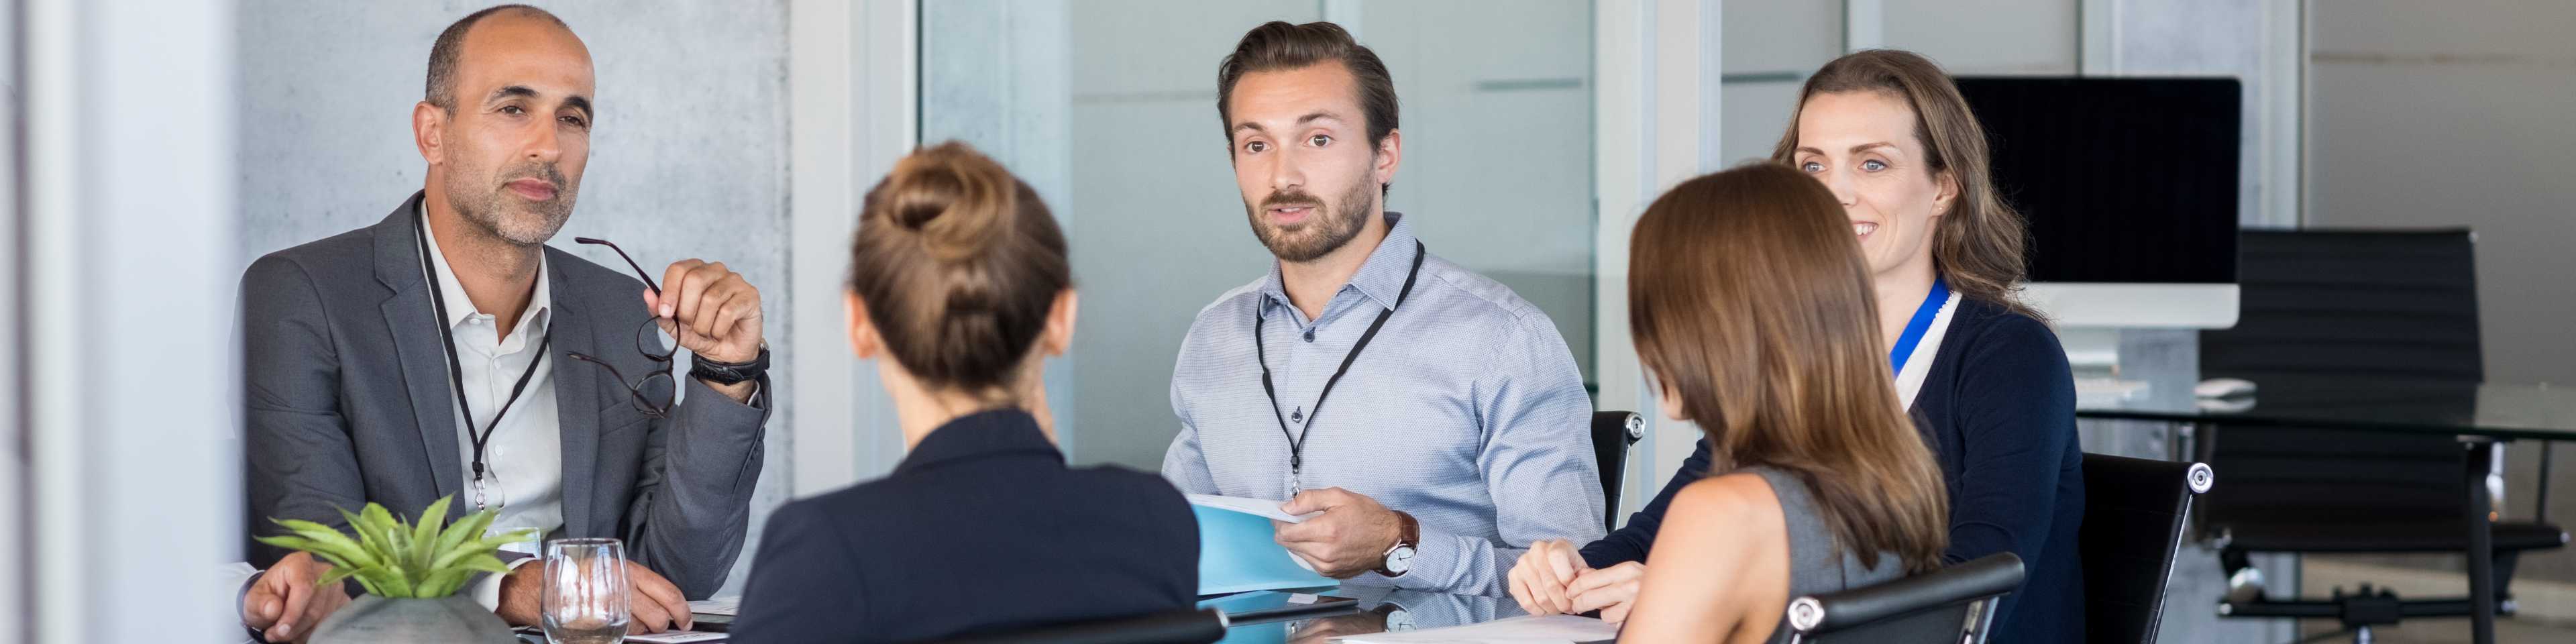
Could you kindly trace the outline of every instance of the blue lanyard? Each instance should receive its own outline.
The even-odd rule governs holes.
[[[1944,279],[1937,277],[1925,299],[1920,305],[1890,351],[1890,360],[1893,367],[1891,374],[1901,373],[1905,364],[1937,316],[1939,311],[1949,298],[1950,292]]]

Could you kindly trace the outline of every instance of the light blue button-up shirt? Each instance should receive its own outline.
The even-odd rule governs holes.
[[[1396,304],[1416,255],[1416,238],[1400,214],[1389,212],[1389,234],[1313,321],[1289,301],[1276,263],[1266,277],[1224,294],[1199,313],[1179,353],[1170,397],[1183,427],[1166,454],[1163,475],[1187,493],[1287,500],[1295,488],[1341,487],[1413,516],[1422,535],[1409,572],[1391,581],[1399,589],[1503,596],[1505,575],[1529,544],[1546,538],[1585,543],[1602,536],[1603,498],[1588,429],[1591,406],[1571,354],[1547,315],[1502,285],[1435,256],[1425,257],[1412,292],[1334,386],[1319,415],[1315,406],[1319,392],[1380,312]],[[1256,315],[1266,316],[1264,342],[1277,393],[1276,415],[1264,390],[1252,335]],[[1289,432],[1304,432],[1303,469],[1291,482],[1291,447],[1279,424],[1284,417]],[[1357,586],[1384,586],[1389,580],[1370,572],[1350,581]]]

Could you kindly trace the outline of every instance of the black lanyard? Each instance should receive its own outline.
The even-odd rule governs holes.
[[[1349,352],[1319,393],[1315,408],[1306,414],[1305,427],[1311,428],[1332,388],[1345,374],[1355,359],[1385,324],[1396,308],[1408,298],[1424,260],[1425,252],[1423,245],[1417,240],[1415,257],[1395,305],[1383,309]],[[1272,405],[1274,417],[1291,448],[1291,476],[1295,476],[1302,470],[1302,448],[1306,431],[1301,430],[1292,434],[1279,410],[1272,375],[1266,364],[1266,349],[1263,339],[1263,329],[1266,316],[1262,315],[1263,305],[1257,301],[1254,334],[1256,357],[1261,367],[1262,386]]]
[[[436,275],[428,239],[426,216],[424,212],[418,231],[425,272],[430,289],[438,328],[445,347],[445,355],[456,403],[463,412],[463,418],[473,450],[471,465],[473,480],[477,487],[477,508],[484,507],[479,490],[487,469],[485,453],[490,437],[508,410],[521,395],[544,360],[551,343],[551,328],[544,335],[535,357],[514,385],[508,398],[487,425],[477,430],[462,382],[461,365],[443,301],[443,290]]]

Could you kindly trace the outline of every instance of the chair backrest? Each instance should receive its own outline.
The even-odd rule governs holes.
[[[1993,603],[2020,585],[2025,574],[2019,557],[2007,552],[1990,555],[1931,572],[1856,589],[1794,598],[1787,607],[1786,618],[1792,644],[1843,642],[1864,642],[1894,644],[1981,644],[1991,628]]]
[[[2237,327],[2200,333],[2202,377],[2237,377],[2256,382],[2256,405],[2296,406],[2297,391],[2272,391],[2261,386],[2268,379],[2317,378],[2405,384],[2390,393],[2410,397],[2409,406],[2474,406],[2475,385],[2483,376],[2474,269],[2474,235],[2467,229],[2366,231],[2309,229],[2293,231],[2244,230],[2240,245],[2241,314]],[[2229,426],[2200,428],[2198,459],[2230,474],[2230,486],[2201,499],[2204,528],[2222,535],[2233,525],[2264,522],[2327,525],[2346,522],[2457,521],[2463,454],[2451,437],[2337,433],[2310,428]]]
[[[2209,490],[2214,482],[2214,470],[2203,463],[2140,459],[2089,453],[2084,455],[2085,514],[2079,540],[2084,580],[2088,641],[2095,643],[2151,644],[2156,638],[2168,582],[2194,496]]]
[[[1595,450],[1605,503],[1604,528],[1615,528],[1616,519],[1619,514],[1621,490],[1626,456],[1630,448],[1644,436],[1644,419],[1632,411],[1600,411],[1593,414],[1591,426],[1592,443]]]
[[[2258,384],[2268,377],[2318,377],[2479,382],[2483,375],[2475,278],[2474,234],[2466,229],[2372,231],[2367,230],[2243,230],[2240,240],[2240,317],[2235,328],[2200,333],[2202,377],[2242,377]]]
[[[1223,639],[1229,624],[1223,612],[1212,609],[1182,609],[1145,615],[1049,625],[1011,631],[939,640],[938,644],[1206,644]]]

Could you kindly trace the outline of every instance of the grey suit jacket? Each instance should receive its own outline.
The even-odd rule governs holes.
[[[415,235],[418,192],[378,224],[263,256],[246,271],[239,289],[245,372],[248,524],[256,535],[283,533],[269,518],[309,520],[346,529],[338,510],[378,502],[399,515],[415,514],[443,495],[462,495],[459,437],[445,357]],[[598,366],[562,356],[573,351],[610,361],[630,379],[657,368],[633,347],[633,333],[649,316],[641,300],[642,284],[630,276],[549,247],[553,368],[562,440],[564,537],[621,537],[631,559],[666,576],[691,598],[705,597],[721,586],[745,541],[749,500],[762,463],[763,409],[736,403],[677,368],[687,391],[668,419],[650,419],[633,407],[629,391]],[[249,541],[249,560],[264,569],[287,552]],[[452,504],[451,520],[467,512],[462,501]]]

